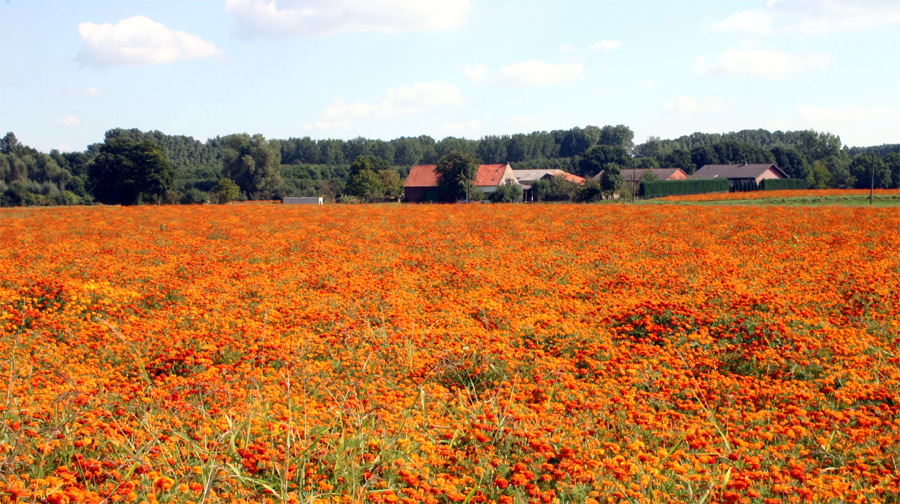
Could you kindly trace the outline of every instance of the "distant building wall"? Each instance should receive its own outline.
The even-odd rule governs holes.
[[[323,197],[284,197],[283,200],[283,204],[296,204],[319,205],[323,205],[324,201]]]

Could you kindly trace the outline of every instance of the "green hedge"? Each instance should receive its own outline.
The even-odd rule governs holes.
[[[761,190],[761,186],[753,179],[736,179],[731,182],[731,192],[749,192],[754,191]]]
[[[709,179],[705,180],[687,180],[665,181],[641,181],[639,193],[642,198],[655,198],[673,195],[680,195],[697,194],[719,192],[729,192],[729,181],[726,179]]]
[[[761,188],[766,191],[783,190],[798,190],[807,189],[807,180],[804,178],[789,178],[785,179],[766,179],[761,182]]]

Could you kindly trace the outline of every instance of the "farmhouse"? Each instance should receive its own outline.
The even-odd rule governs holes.
[[[552,169],[548,170],[512,170],[519,184],[523,186],[523,189],[530,189],[531,185],[537,180],[544,179],[548,179],[555,176],[563,176],[566,180],[583,186],[585,180],[584,178],[564,171],[559,169]]]
[[[535,181],[559,176],[570,182],[583,186],[586,180],[582,177],[569,173],[559,169],[551,169],[547,170],[512,170],[518,182],[523,187],[523,201],[534,201],[534,195],[532,187]]]
[[[421,165],[413,166],[404,184],[405,199],[409,202],[438,202],[438,178],[436,170],[437,165],[431,165]],[[474,185],[483,192],[488,194],[496,191],[497,187],[510,181],[514,183],[518,183],[510,165],[506,164],[493,164],[479,165]]]
[[[655,180],[667,181],[674,180],[683,180],[688,178],[687,174],[679,168],[639,168],[635,169],[626,169],[621,171],[625,183],[638,184],[647,177]],[[604,172],[602,170],[591,179],[599,182]]]
[[[724,178],[729,180],[731,189],[744,184],[753,183],[757,184],[766,179],[778,179],[789,178],[789,176],[775,164],[745,164],[705,165],[689,177],[691,179],[703,180]]]

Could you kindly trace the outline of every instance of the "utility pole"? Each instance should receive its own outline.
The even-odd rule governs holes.
[[[873,204],[874,186],[874,178],[875,164],[873,161],[871,164],[871,175],[870,196],[870,206],[874,205]]]
[[[635,181],[636,173],[636,167],[633,163],[632,174],[632,180],[630,181],[631,185],[631,203],[634,204],[635,196],[635,185],[636,179]]]

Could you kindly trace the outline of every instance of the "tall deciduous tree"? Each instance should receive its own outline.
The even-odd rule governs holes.
[[[626,151],[630,152],[634,148],[634,144],[633,140],[634,136],[634,132],[628,127],[624,125],[610,126],[603,126],[600,133],[599,144],[606,145],[623,147]]]
[[[860,188],[868,188],[874,186],[874,188],[888,188],[892,187],[892,177],[890,171],[881,158],[874,154],[870,153],[865,153],[855,157],[849,166],[849,170],[852,176],[855,177],[855,187]]]
[[[690,151],[684,149],[676,148],[671,153],[667,154],[661,162],[661,166],[670,167],[676,167],[681,169],[688,174],[692,174],[696,169],[696,168],[692,161]]]
[[[249,199],[258,199],[269,196],[280,183],[278,172],[281,158],[280,146],[277,141],[268,142],[263,135],[236,134],[223,138],[226,146],[223,156],[223,174],[237,183]]]
[[[129,137],[108,138],[99,150],[99,154],[94,160],[90,168],[89,175],[94,196],[98,201],[109,204],[121,204],[128,205],[151,201],[159,202],[171,185],[174,177],[174,172],[161,147],[149,140],[138,142]]]
[[[775,159],[775,163],[792,178],[808,178],[810,173],[809,166],[803,155],[796,148],[777,146],[770,150]]]
[[[366,202],[371,202],[381,200],[385,194],[385,188],[382,178],[378,172],[391,169],[388,162],[382,159],[369,155],[362,155],[357,157],[350,166],[350,175],[345,189],[345,193],[355,196]]]
[[[15,152],[21,145],[18,140],[16,136],[13,132],[7,132],[6,135],[0,138],[0,153],[7,154],[15,153]]]
[[[462,199],[469,199],[476,189],[474,183],[478,170],[479,162],[473,155],[457,151],[452,151],[441,158],[438,163],[436,169],[438,177],[438,190],[443,201],[454,201]]]
[[[384,191],[383,197],[388,200],[393,201],[398,201],[404,196],[404,181],[397,170],[391,169],[387,169],[378,171]]]
[[[616,164],[621,169],[631,168],[633,161],[625,148],[621,146],[598,145],[588,150],[579,162],[579,175],[589,177],[595,175],[601,171],[605,170],[606,166],[610,164]]]
[[[889,153],[883,157],[883,162],[891,178],[890,187],[895,188],[900,187],[900,153],[894,152],[893,153]]]
[[[616,163],[609,163],[604,166],[603,174],[600,179],[600,185],[605,197],[610,198],[620,190],[624,184],[624,178],[621,172],[622,172],[623,167]]]

